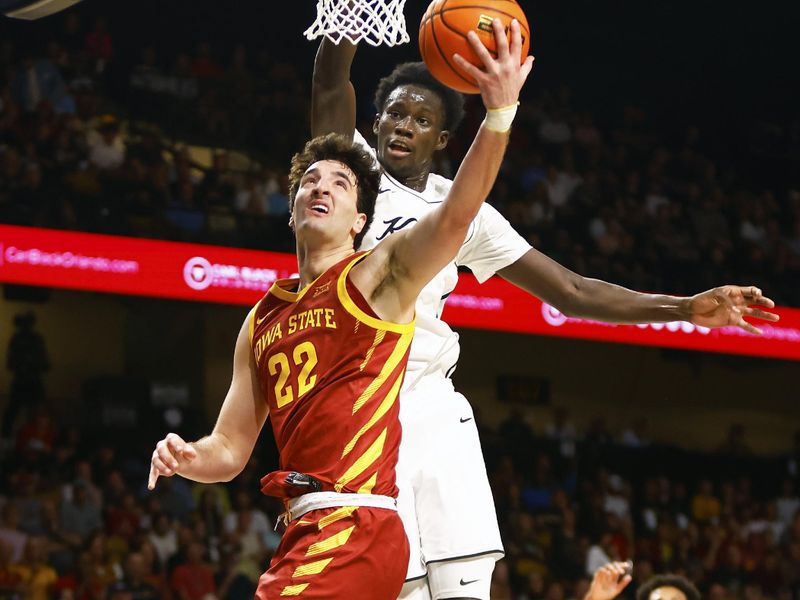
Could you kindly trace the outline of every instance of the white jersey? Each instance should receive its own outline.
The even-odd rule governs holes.
[[[415,386],[422,376],[439,371],[447,375],[455,366],[459,355],[458,336],[440,318],[447,298],[458,282],[457,266],[461,265],[469,267],[480,282],[484,282],[501,269],[513,263],[532,248],[491,205],[483,204],[477,217],[472,223],[456,259],[431,280],[421,292],[416,305],[416,331],[411,347],[406,376],[403,389],[407,390]],[[435,174],[430,174],[424,191],[418,192],[407,187],[384,171],[382,177],[373,221],[359,249],[371,249],[387,236],[413,225],[439,205],[448,194],[453,181]],[[353,140],[365,146],[377,160],[375,151],[356,130]]]

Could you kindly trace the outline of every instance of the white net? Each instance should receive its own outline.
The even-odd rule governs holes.
[[[373,46],[385,45],[394,46],[410,41],[407,31],[403,9],[406,0],[317,0],[317,19],[303,34],[310,40],[324,36],[337,44],[343,39],[347,39],[353,43],[357,43],[362,40]]]

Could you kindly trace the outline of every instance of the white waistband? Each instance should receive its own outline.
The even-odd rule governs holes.
[[[371,494],[324,492],[312,492],[289,500],[286,513],[282,516],[286,524],[295,519],[299,518],[310,511],[333,507],[352,506],[363,506],[397,511],[397,499],[387,496]]]

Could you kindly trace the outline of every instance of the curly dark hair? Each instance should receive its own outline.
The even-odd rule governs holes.
[[[416,85],[428,89],[439,96],[444,107],[444,130],[454,132],[462,121],[465,113],[464,106],[464,95],[442,84],[432,76],[424,62],[409,62],[399,64],[390,74],[379,81],[374,98],[374,103],[377,110],[382,112],[389,94],[398,87],[404,85]]]
[[[701,596],[699,591],[692,582],[685,577],[675,574],[663,574],[652,577],[639,587],[636,593],[636,600],[649,600],[650,594],[655,590],[662,587],[673,587],[683,592],[688,600],[701,600]]]
[[[358,249],[373,220],[381,173],[372,155],[362,146],[354,142],[350,137],[339,134],[332,133],[314,138],[306,143],[302,151],[293,155],[289,175],[289,210],[292,211],[301,178],[311,164],[325,160],[337,161],[347,166],[356,177],[357,193],[357,210],[367,216],[364,228],[354,239],[354,249]]]

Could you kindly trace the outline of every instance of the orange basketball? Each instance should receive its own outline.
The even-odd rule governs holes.
[[[463,93],[478,93],[479,90],[473,78],[456,65],[452,58],[454,53],[458,53],[470,62],[480,67],[482,63],[469,44],[466,35],[470,30],[474,30],[492,55],[496,56],[495,39],[492,26],[492,19],[498,18],[502,21],[508,33],[511,21],[515,18],[520,22],[523,41],[521,64],[528,55],[530,44],[530,29],[525,15],[518,3],[514,0],[433,0],[425,12],[420,25],[419,44],[422,57],[433,76],[442,83]]]

